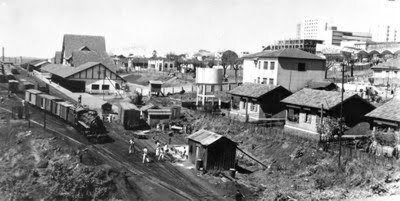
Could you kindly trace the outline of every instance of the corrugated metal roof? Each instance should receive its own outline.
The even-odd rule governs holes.
[[[188,136],[187,138],[200,143],[201,144],[207,146],[213,143],[223,137],[225,136],[220,135],[210,131],[202,129]]]

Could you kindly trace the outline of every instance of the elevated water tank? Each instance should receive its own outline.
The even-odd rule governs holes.
[[[223,69],[205,68],[196,68],[196,84],[222,84],[223,73]]]

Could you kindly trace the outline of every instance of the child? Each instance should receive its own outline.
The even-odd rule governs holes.
[[[134,145],[135,141],[134,143],[133,139],[130,139],[129,142],[130,146],[129,144],[129,154],[133,154],[132,153],[134,154],[135,150],[134,149]]]
[[[147,148],[144,148],[143,151],[143,158],[142,162],[145,163],[145,161],[149,161],[147,157],[147,150],[148,152]]]

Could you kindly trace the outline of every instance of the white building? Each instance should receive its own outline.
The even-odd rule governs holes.
[[[152,58],[148,59],[148,68],[149,70],[164,71],[169,71],[174,69],[175,67],[175,62],[164,58]]]
[[[400,58],[397,58],[378,65],[371,68],[373,71],[373,77],[377,79],[391,79],[396,78],[400,80]]]
[[[371,27],[370,31],[372,36],[372,40],[376,42],[400,42],[400,25],[378,25]]]
[[[322,18],[306,18],[299,24],[297,24],[297,34],[298,38],[303,39],[312,39],[321,40],[322,38],[322,34],[327,30],[329,25],[327,20]]]
[[[323,80],[325,71],[325,59],[310,53],[298,49],[290,48],[288,49],[283,49],[272,51],[265,51],[244,56],[243,69],[243,82],[275,85],[280,85],[291,91],[296,91],[304,88],[309,81],[314,80]]]

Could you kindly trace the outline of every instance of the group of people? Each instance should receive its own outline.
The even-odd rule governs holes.
[[[157,141],[156,144],[156,154],[157,160],[164,160],[165,155],[168,151],[168,146],[166,143],[163,147],[160,142]],[[128,151],[129,155],[134,154],[135,154],[135,143],[133,139],[130,139],[129,142],[129,149]],[[142,164],[143,163],[150,162],[150,160],[148,154],[148,149],[145,147],[143,150]]]

